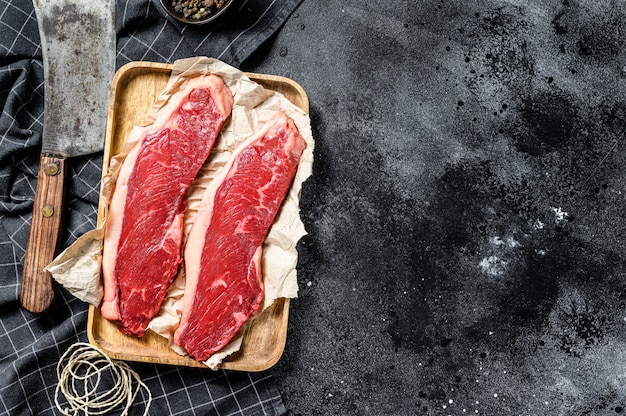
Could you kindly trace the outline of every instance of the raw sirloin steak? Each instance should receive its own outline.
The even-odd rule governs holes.
[[[175,343],[183,348],[198,361],[205,361],[229,342],[254,311],[259,308],[264,295],[261,267],[262,244],[275,217],[291,185],[302,153],[306,145],[291,119],[280,111],[260,132],[238,148],[226,167],[223,176],[215,179],[206,190],[186,244],[184,253],[186,282],[181,323],[175,334]]]
[[[123,332],[138,336],[143,335],[150,321],[159,310],[168,288],[175,277],[180,263],[184,212],[186,208],[186,193],[201,167],[207,158],[224,123],[231,113],[233,101],[232,93],[219,77],[212,75],[193,77],[177,92],[173,94],[167,104],[159,110],[151,127],[142,136],[123,162],[110,204],[106,226],[103,255],[104,296],[100,314],[108,320],[115,321]]]

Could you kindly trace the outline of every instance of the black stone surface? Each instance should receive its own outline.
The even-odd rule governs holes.
[[[299,298],[292,302],[287,347],[273,371],[292,415],[610,415],[626,413],[626,284],[624,203],[626,190],[626,4],[622,1],[503,1],[499,0],[349,1],[305,0],[276,37],[242,69],[287,76],[299,82],[309,95],[315,144],[314,176],[304,185],[301,214],[309,234],[299,243]]]

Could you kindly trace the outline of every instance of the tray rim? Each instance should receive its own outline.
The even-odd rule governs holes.
[[[115,100],[119,84],[132,72],[141,70],[163,72],[171,72],[174,64],[144,61],[132,61],[120,67],[116,72],[112,80],[108,109],[108,118],[103,158],[102,179],[106,175],[111,155],[113,131],[112,119],[115,115]],[[99,310],[93,305],[89,305],[87,324],[87,336],[90,343],[105,352],[110,358],[119,360],[210,369],[209,367],[187,356],[180,356],[166,359],[150,356],[114,351],[97,340],[94,328],[98,320]],[[281,318],[280,324],[282,329],[274,341],[276,347],[268,360],[254,365],[247,365],[232,361],[228,361],[228,356],[216,369],[256,372],[267,370],[276,364],[282,356],[286,343],[290,298],[279,298],[268,309],[277,308],[277,302],[282,301],[282,307],[279,311]],[[251,80],[261,83],[274,83],[285,84],[294,89],[299,98],[300,103],[293,103],[307,114],[309,113],[309,102],[305,91],[302,86],[292,79],[282,76],[258,73],[244,72]],[[98,208],[97,227],[102,224],[104,212],[104,205],[100,196]]]

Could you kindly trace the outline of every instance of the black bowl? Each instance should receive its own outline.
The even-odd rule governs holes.
[[[172,4],[172,0],[160,0],[161,5],[170,16],[180,22],[192,25],[202,25],[214,22],[223,17],[226,13],[234,4],[240,2],[237,0],[225,0],[221,8],[217,9],[204,17],[194,18],[193,16],[185,17],[182,11],[176,9]],[[202,3],[202,0],[188,0],[192,2]]]

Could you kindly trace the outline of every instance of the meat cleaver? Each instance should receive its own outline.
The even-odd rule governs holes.
[[[36,313],[45,311],[53,300],[54,290],[50,273],[43,270],[54,258],[61,229],[67,158],[92,153],[103,149],[111,81],[115,71],[116,44],[114,0],[33,0],[41,40],[44,75],[44,114],[42,146],[30,232],[26,250],[21,286],[20,301],[27,310]]]

